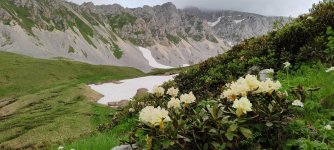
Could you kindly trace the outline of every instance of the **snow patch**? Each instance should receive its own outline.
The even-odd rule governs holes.
[[[212,22],[208,22],[208,25],[212,27],[216,26],[220,21],[221,21],[222,17],[225,17],[223,16],[221,17],[219,17],[216,21]]]
[[[240,23],[246,19],[242,19],[240,20],[234,20],[234,23],[238,24],[239,23]]]
[[[141,47],[139,47],[139,49],[142,53],[146,60],[148,61],[150,66],[154,68],[167,69],[173,68],[175,67],[168,66],[158,63],[152,55],[151,51],[145,48]]]
[[[120,84],[114,83],[107,83],[99,85],[89,85],[90,88],[99,93],[105,96],[99,100],[98,99],[98,103],[107,105],[109,101],[110,102],[115,102],[123,100],[130,100],[136,94],[137,90],[141,88],[145,88],[149,90],[149,92],[152,92],[154,86],[159,85],[167,81],[172,80],[175,75],[170,75],[172,76],[149,76],[131,79],[123,80],[120,81]]]

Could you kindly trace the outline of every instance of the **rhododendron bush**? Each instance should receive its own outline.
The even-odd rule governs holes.
[[[134,106],[141,106],[135,109],[139,112],[139,123],[132,134],[130,143],[136,143],[139,148],[150,149],[222,149],[226,148],[231,149],[249,149],[277,147],[282,147],[281,141],[285,134],[283,129],[287,123],[293,116],[292,106],[293,100],[288,100],[286,92],[279,91],[281,87],[281,82],[270,79],[263,81],[259,81],[256,75],[247,75],[244,77],[240,77],[238,80],[228,84],[224,87],[220,98],[214,99],[197,99],[195,95],[191,92],[182,94],[175,86],[168,89],[156,86],[151,94],[149,94],[146,101],[139,102],[132,102]]]

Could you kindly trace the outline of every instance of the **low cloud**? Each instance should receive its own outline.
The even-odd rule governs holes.
[[[129,8],[141,7],[144,5],[151,5],[149,6],[159,5],[167,2],[171,2],[175,4],[178,8],[182,8],[190,6],[199,7],[197,8],[208,10],[219,10],[223,9],[228,10],[235,10],[239,11],[255,13],[270,16],[292,16],[294,17],[307,12],[311,8],[313,3],[318,3],[320,0],[67,0],[74,2],[78,4],[82,4],[83,2],[87,2],[92,1],[95,5],[108,4],[112,4],[116,3]]]

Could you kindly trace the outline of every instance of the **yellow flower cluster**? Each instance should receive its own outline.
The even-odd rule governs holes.
[[[159,107],[155,108],[152,106],[147,106],[140,111],[139,116],[139,120],[143,122],[151,125],[156,126],[160,125],[161,122],[166,122],[171,121],[170,117],[168,115],[168,111],[164,109]]]
[[[165,89],[159,86],[154,86],[153,91],[153,92],[156,96],[157,97],[162,97],[160,96],[164,95]]]
[[[182,94],[180,97],[180,101],[183,103],[187,104],[194,103],[196,99],[196,98],[192,92],[188,93],[190,94]]]
[[[180,103],[181,103],[179,99],[177,98],[172,97],[170,101],[168,102],[167,107],[170,108],[180,108],[181,107]]]
[[[247,97],[242,97],[242,98],[235,100],[232,106],[232,107],[237,109],[236,112],[237,116],[240,117],[243,113],[246,114],[247,114],[248,111],[252,111],[252,104],[250,102]]]
[[[265,80],[267,81],[262,81],[262,82],[257,79],[257,76],[253,75],[246,75],[246,77],[245,78],[241,77],[236,81],[229,84],[227,86],[228,89],[222,93],[222,98],[228,98],[228,99],[233,101],[238,98],[236,97],[239,96],[247,96],[248,91],[249,92],[262,93],[267,93],[271,94],[273,91],[278,90],[282,86],[280,82],[278,81],[275,82],[270,79]]]
[[[173,97],[176,97],[178,95],[179,89],[177,88],[172,87],[167,90],[167,94]]]

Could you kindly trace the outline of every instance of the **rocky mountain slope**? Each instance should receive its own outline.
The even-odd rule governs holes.
[[[150,51],[156,61],[164,65],[176,67],[188,64],[197,63],[211,57],[224,52],[230,48],[230,46],[241,41],[242,39],[264,34],[272,29],[273,22],[279,18],[275,17],[267,17],[253,14],[231,11],[204,12],[194,8],[181,10],[176,8],[172,3],[168,3],[152,7],[146,6],[140,8],[128,9],[116,4],[96,6],[92,3],[86,3],[79,5],[62,0],[0,0],[0,7],[0,50],[13,52],[41,58],[63,58],[86,62],[93,64],[99,64],[134,67],[148,72],[152,67],[140,49],[145,48]]]

